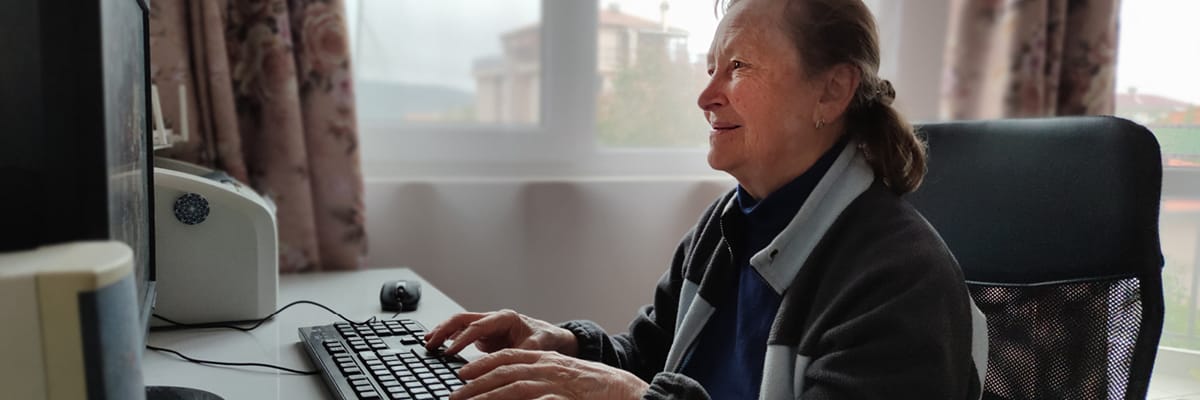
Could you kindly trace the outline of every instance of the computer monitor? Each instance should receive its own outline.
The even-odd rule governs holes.
[[[0,210],[4,210],[4,223],[0,225],[0,252],[22,250],[46,245],[83,240],[112,239],[123,241],[132,249],[143,336],[146,332],[155,296],[152,144],[150,136],[148,5],[144,0],[8,0],[0,17],[0,178]]]

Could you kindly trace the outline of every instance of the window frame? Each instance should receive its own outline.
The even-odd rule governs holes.
[[[704,161],[707,149],[611,148],[600,145],[596,142],[597,72],[599,0],[587,1],[542,0],[539,123],[534,125],[408,123],[360,118],[358,122],[362,153],[364,172],[367,177],[380,178],[490,176],[601,176],[692,175],[708,177],[721,174],[710,169]]]
[[[595,51],[581,44],[595,41],[595,28],[598,12],[573,1],[542,0],[540,79],[539,84],[539,123],[531,125],[481,124],[403,123],[397,121],[358,119],[361,140],[370,145],[363,148],[363,163],[403,164],[422,163],[461,163],[488,164],[516,160],[539,162],[571,161],[583,150],[582,139],[596,118],[588,111],[595,107],[593,89],[585,77],[594,75]],[[542,90],[553,86],[558,90]]]

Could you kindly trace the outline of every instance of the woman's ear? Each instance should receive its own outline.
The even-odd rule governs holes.
[[[858,68],[850,64],[842,63],[832,67],[823,75],[824,89],[817,105],[818,111],[827,121],[837,120],[844,114],[853,100],[861,81],[861,73]]]

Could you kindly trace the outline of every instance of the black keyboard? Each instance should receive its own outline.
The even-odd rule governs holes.
[[[299,335],[309,356],[321,372],[330,391],[340,400],[363,399],[420,400],[447,399],[451,392],[464,384],[455,372],[467,363],[463,358],[428,352],[424,347],[425,328],[417,322],[409,319],[379,321],[358,325],[346,323],[300,328]]]

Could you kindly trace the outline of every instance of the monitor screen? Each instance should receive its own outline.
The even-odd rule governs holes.
[[[152,148],[149,124],[147,59],[145,5],[137,0],[101,2],[100,20],[103,66],[104,104],[107,172],[109,179],[108,192],[109,233],[112,238],[128,243],[134,252],[134,269],[144,325],[153,303],[152,281],[153,246],[152,217]]]
[[[7,2],[0,16],[0,54],[20,56],[0,57],[0,174],[5,179],[0,209],[6,212],[0,231],[0,252],[25,250],[60,243],[91,240],[120,240],[133,249],[140,310],[144,329],[154,300],[153,172],[149,122],[148,9],[142,0],[99,0],[50,2],[35,0]]]

